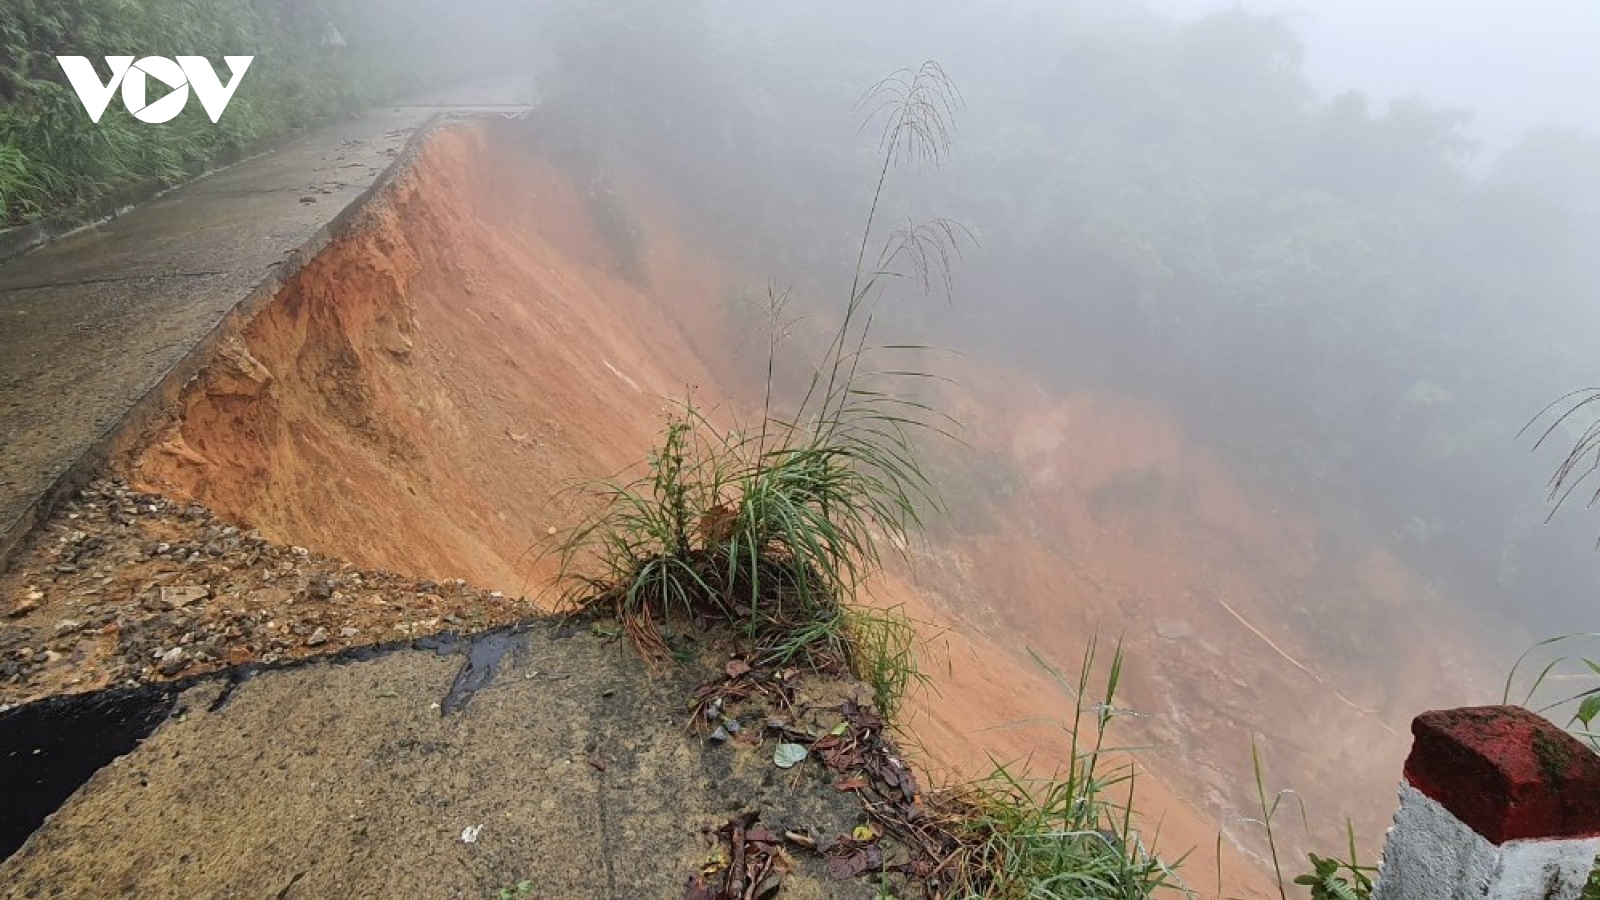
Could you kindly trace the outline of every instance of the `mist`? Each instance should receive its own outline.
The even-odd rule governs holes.
[[[1576,336],[1594,325],[1597,274],[1589,255],[1600,223],[1600,150],[1584,95],[1599,14],[1578,4],[1547,8],[1524,29],[1508,28],[1509,10],[1457,6],[1431,20],[1344,4],[1244,7],[1206,14],[1209,4],[881,5],[873,15],[828,6],[756,11],[732,4],[550,6],[529,54],[547,104],[593,158],[647,166],[666,177],[747,268],[822,296],[847,266],[870,179],[871,135],[862,136],[856,102],[864,89],[895,67],[937,59],[965,100],[944,168],[906,174],[895,213],[952,215],[981,238],[958,265],[955,302],[900,307],[907,324],[944,345],[1020,361],[1052,385],[1113,390],[1161,402],[1253,478],[1366,535],[1378,535],[1445,593],[1522,625],[1529,635],[1585,628],[1600,562],[1589,549],[1600,524],[1569,512],[1547,526],[1543,485],[1559,456],[1535,455],[1517,433],[1546,403],[1593,378]]]
[[[536,130],[603,193],[645,181],[684,217],[685,231],[741,272],[753,297],[770,285],[795,297],[797,318],[826,320],[849,284],[879,152],[858,100],[885,74],[935,59],[961,92],[950,149],[938,164],[895,170],[881,215],[886,222],[947,215],[968,229],[947,297],[900,290],[878,312],[887,338],[958,350],[949,401],[967,412],[968,443],[930,450],[952,515],[933,530],[952,545],[1025,534],[1073,571],[1101,572],[1108,557],[1172,576],[1159,587],[1106,589],[1123,627],[1180,641],[1189,623],[1158,623],[1168,592],[1211,595],[1271,648],[1239,642],[1222,655],[1304,653],[1352,687],[1341,702],[1401,727],[1422,701],[1493,702],[1486,689],[1525,646],[1550,634],[1594,630],[1600,518],[1582,512],[1583,492],[1554,517],[1545,482],[1587,421],[1581,415],[1533,449],[1550,416],[1523,430],[1547,404],[1597,377],[1586,337],[1600,328],[1600,111],[1591,98],[1600,78],[1600,8],[1574,1],[1529,10],[1494,4],[1260,3],[882,3],[570,2],[467,4],[415,39],[451,73],[533,70],[540,94]],[[1026,620],[1018,610],[1056,601],[1037,583],[969,610],[947,595],[954,613]],[[1052,491],[1080,500],[1091,516],[1051,518]],[[1349,756],[1304,763],[1303,778],[1334,778]],[[420,30],[437,11],[423,4],[396,16]],[[1039,451],[1078,427],[1074,456]],[[725,304],[746,332],[760,329],[734,295]],[[1225,752],[1247,761],[1248,743],[1230,734]]]
[[[1236,4],[1206,0],[1150,0],[1149,8],[1188,22],[1236,6],[1256,14],[1286,16],[1306,45],[1306,73],[1324,91],[1359,90],[1381,101],[1418,94],[1440,105],[1462,108],[1474,114],[1467,131],[1493,151],[1503,150],[1529,129],[1554,125],[1600,131],[1600,109],[1592,100],[1590,86],[1600,82],[1600,60],[1586,50],[1600,40],[1600,10],[1579,0],[1523,8],[1491,3],[1418,2],[1403,4],[1372,2],[1257,2]]]

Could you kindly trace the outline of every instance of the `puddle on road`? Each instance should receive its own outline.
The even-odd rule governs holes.
[[[526,651],[519,631],[491,631],[465,641],[466,660],[454,680],[441,705],[442,714],[447,715],[464,709],[474,695],[490,683],[507,653],[519,654]]]

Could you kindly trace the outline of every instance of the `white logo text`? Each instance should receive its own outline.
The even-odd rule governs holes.
[[[139,120],[153,124],[169,122],[184,110],[192,86],[213,124],[219,120],[254,56],[224,56],[231,78],[223,85],[208,59],[201,56],[179,56],[175,60],[163,57],[107,56],[105,60],[111,72],[110,81],[102,82],[91,61],[83,56],[59,56],[58,61],[92,121],[97,124],[120,85],[124,105]],[[169,94],[147,103],[148,79],[154,79],[170,89]]]

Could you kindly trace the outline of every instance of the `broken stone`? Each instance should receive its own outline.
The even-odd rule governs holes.
[[[39,608],[40,604],[38,601],[30,598],[25,598],[17,603],[8,613],[9,618],[19,618],[25,616]]]
[[[327,629],[323,627],[318,627],[306,640],[307,647],[314,647],[322,645],[328,642],[329,636]]]
[[[210,592],[208,588],[203,586],[167,586],[160,589],[160,597],[162,604],[168,608],[182,608],[207,598]]]
[[[162,654],[157,665],[157,670],[161,675],[170,677],[176,675],[189,665],[189,661],[182,647],[175,647]]]

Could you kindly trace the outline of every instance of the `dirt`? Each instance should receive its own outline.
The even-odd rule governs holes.
[[[98,445],[161,379],[167,377],[226,316],[256,296],[269,295],[275,279],[340,211],[359,197],[393,161],[413,130],[438,110],[376,110],[357,118],[338,122],[293,143],[192,182],[141,204],[132,214],[121,215],[0,265],[0,445],[0,557],[10,549],[9,538],[33,524],[35,501],[72,477],[86,455],[88,468],[104,461]],[[298,202],[303,194],[317,197],[315,205]]]
[[[292,584],[333,573],[379,589],[338,588],[341,598],[261,606],[280,633],[245,643],[249,653],[302,653],[307,626],[338,634],[352,602],[372,607],[353,620],[358,643],[410,622],[515,611],[518,597],[548,605],[549,540],[586,508],[572,481],[619,472],[643,459],[670,402],[691,392],[708,409],[751,394],[736,365],[724,307],[744,278],[681,231],[669,206],[645,191],[626,192],[629,240],[597,224],[619,186],[550,162],[518,123],[484,121],[434,132],[414,162],[188,382],[174,389],[156,426],[121,435],[115,474],[176,511],[203,504],[190,544],[219,527],[258,533],[268,545],[308,547]],[[926,625],[933,689],[915,699],[906,730],[935,781],[979,774],[994,757],[1049,770],[1067,758],[1062,723],[1078,700],[1033,657],[1074,674],[1091,635],[1100,634],[1102,669],[1119,637],[1128,655],[1117,734],[1143,746],[1137,787],[1144,826],[1172,856],[1197,847],[1185,870],[1190,884],[1242,896],[1276,893],[1265,876],[1250,767],[1252,740],[1260,747],[1273,785],[1296,788],[1326,850],[1347,814],[1375,844],[1391,809],[1410,716],[1424,708],[1478,702],[1493,691],[1474,632],[1376,542],[1331,534],[1291,500],[1257,491],[1155,407],[1124,396],[1052,394],[997,361],[966,360],[944,402],[965,425],[966,447],[932,451],[953,515],[871,585],[874,603],[903,605]],[[47,644],[82,585],[49,566],[73,527],[58,517],[3,586],[7,605],[44,591],[41,608],[0,626],[0,635],[31,627],[9,646],[70,656],[11,675],[10,697],[149,674],[150,662],[109,649],[109,636]],[[142,604],[155,577],[198,581],[204,571],[157,569],[147,550],[160,531],[136,521],[105,567],[135,570],[117,589],[123,610]],[[214,575],[194,617],[209,636],[239,601]],[[261,589],[260,573],[244,566],[237,596]],[[447,597],[417,583],[482,585]]]
[[[974,626],[980,648],[950,655],[976,654],[982,668],[1005,656],[1016,669],[986,694],[946,690],[926,702],[929,717],[948,720],[949,746],[976,727],[1005,729],[1010,722],[1059,720],[1071,700],[1044,687],[1035,654],[1074,677],[1090,636],[1123,644],[1127,659],[1120,703],[1134,713],[1119,723],[1125,743],[1147,748],[1140,756],[1167,797],[1145,797],[1152,813],[1166,805],[1168,846],[1210,848],[1219,830],[1259,864],[1265,852],[1252,770],[1252,742],[1260,749],[1270,789],[1293,788],[1314,829],[1308,840],[1296,812],[1278,824],[1292,865],[1306,850],[1339,847],[1348,816],[1372,856],[1389,821],[1412,716],[1423,710],[1479,702],[1497,692],[1476,625],[1415,581],[1380,546],[1338,539],[1282,498],[1252,490],[1156,407],[1127,398],[1099,395],[1055,396],[1030,387],[1026,374],[993,369],[962,372],[963,396],[957,398],[971,454],[987,471],[955,470],[952,484],[987,484],[987,492],[956,501],[985,507],[986,515],[916,551],[904,572],[912,587],[889,595],[914,607],[920,592],[937,611]],[[1033,738],[986,738],[1022,757]],[[1037,693],[1005,698],[1004,684],[1029,684]],[[1173,817],[1173,796],[1191,813]],[[1190,867],[1212,878],[1203,857]]]
[[[716,292],[715,281],[667,281],[646,294],[618,274],[620,262],[592,223],[592,201],[548,161],[496,151],[486,127],[439,132],[417,162],[348,234],[324,249],[176,400],[170,424],[151,441],[134,446],[128,468],[135,481],[154,490],[200,499],[223,516],[253,523],[267,536],[320,549],[363,565],[437,578],[466,576],[516,594],[538,586],[553,562],[539,553],[550,528],[571,523],[574,497],[561,495],[573,478],[609,476],[644,456],[668,397],[681,397],[687,384],[712,385],[671,315],[675,296]]]
[[[116,480],[97,481],[60,510],[0,581],[0,597],[15,598],[0,608],[0,708],[58,694],[191,677],[232,665],[278,662],[448,631],[481,630],[525,619],[537,610],[529,601],[453,580],[438,582],[356,567],[295,546],[271,543],[258,533],[217,519],[205,506],[137,492]]]

